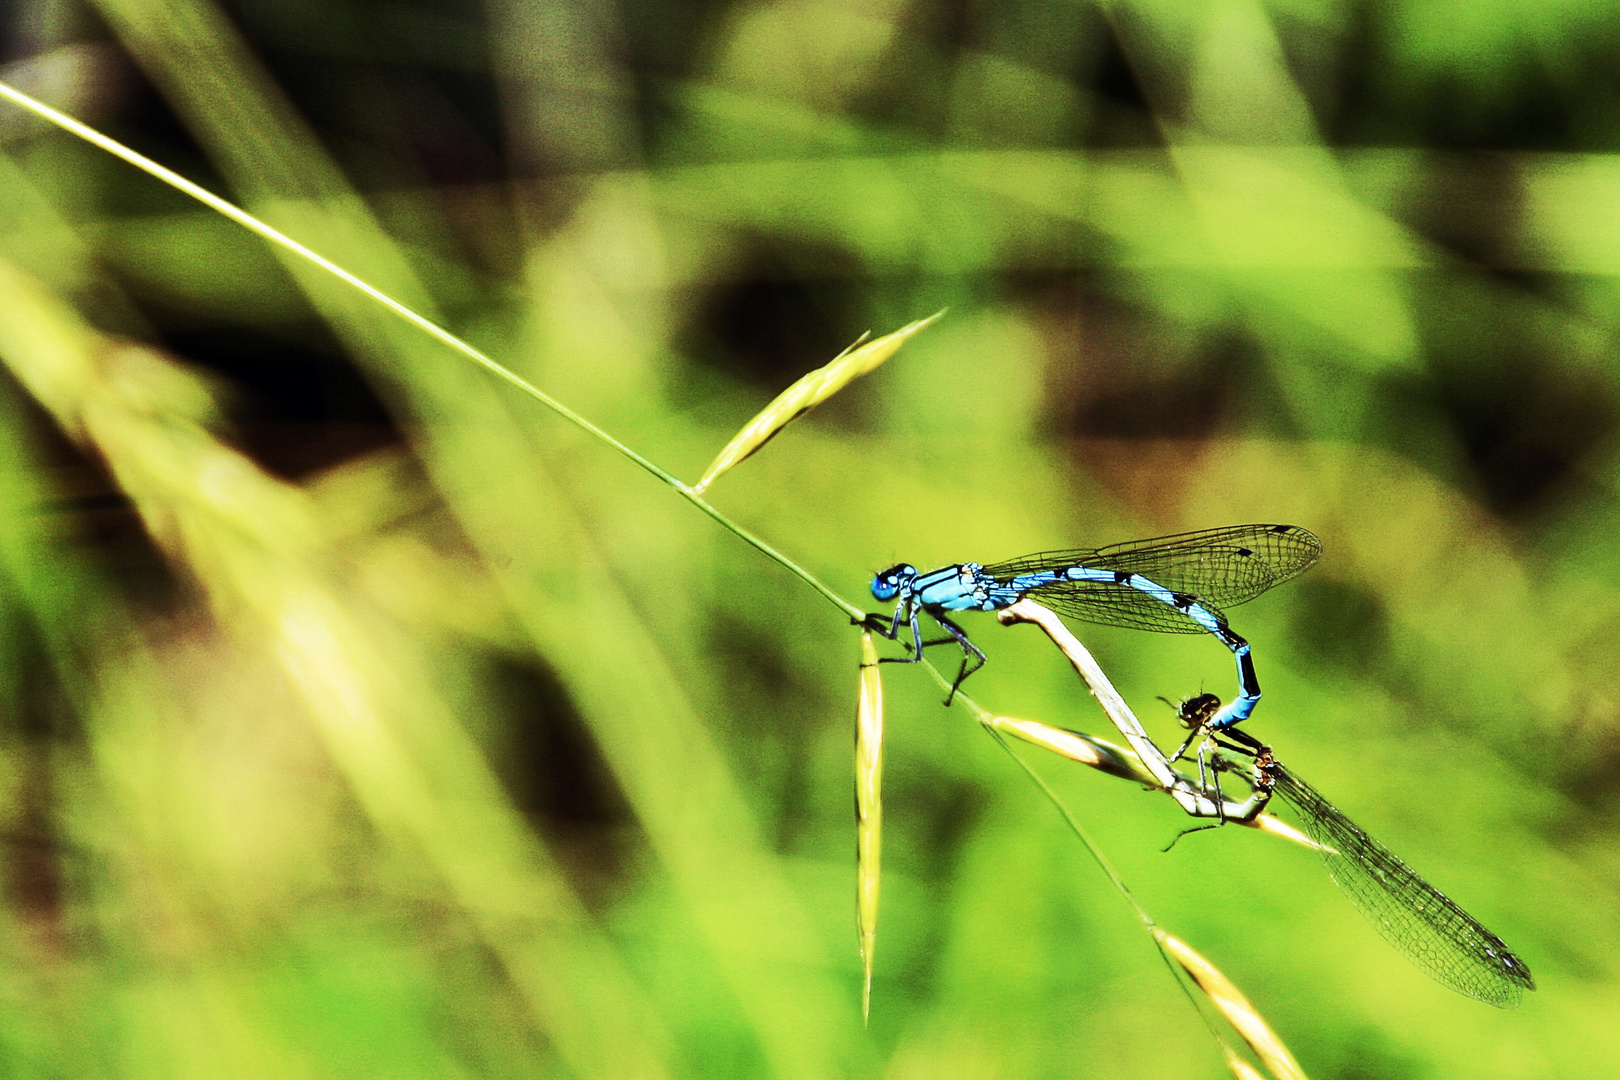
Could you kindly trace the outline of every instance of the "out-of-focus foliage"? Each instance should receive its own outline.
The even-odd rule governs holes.
[[[1204,831],[1160,851],[1186,823],[1167,799],[1026,747],[1162,926],[1225,971],[1314,1077],[1607,1077],[1620,1050],[1620,786],[1620,361],[1620,6],[1610,3],[1241,0],[939,5],[808,0],[719,4],[288,0],[33,0],[6,9],[6,76],[218,191],[452,328],[686,479],[776,394],[859,336],[952,309],[901,354],[788,429],[714,488],[715,503],[859,604],[875,568],[990,559],[1244,521],[1293,521],[1322,535],[1327,553],[1310,575],[1234,612],[1267,694],[1248,728],[1526,958],[1541,988],[1510,1014],[1451,995],[1382,944],[1302,849],[1248,829]],[[868,1026],[862,1027],[851,778],[858,636],[837,609],[619,457],[394,319],[106,156],[5,110],[0,125],[0,1059],[15,1077],[1216,1077],[1227,1065],[1139,925],[1025,775],[915,667],[885,666],[884,897]],[[1062,659],[1035,634],[967,617],[990,662],[969,690],[996,713],[1112,735]],[[1085,639],[1161,740],[1179,736],[1153,697],[1231,691],[1230,656],[1214,641],[1095,629]]]

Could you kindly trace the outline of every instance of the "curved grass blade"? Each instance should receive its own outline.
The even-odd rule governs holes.
[[[897,331],[872,341],[859,341],[826,365],[805,375],[784,391],[746,425],[721,451],[691,491],[700,495],[721,475],[752,455],[791,422],[834,394],[856,378],[868,373],[894,355],[909,338],[943,316],[943,311],[911,323]]]
[[[1265,767],[1273,782],[1273,790],[1298,812],[1332,879],[1379,933],[1414,964],[1437,981],[1463,995],[1502,1008],[1517,1007],[1525,990],[1535,990],[1535,982],[1527,966],[1505,943],[1413,871],[1402,860],[1352,822],[1308,784],[1276,762]]]
[[[875,937],[879,904],[882,818],[881,786],[883,762],[883,701],[880,668],[872,632],[862,633],[856,736],[855,773],[857,828],[857,907],[859,947],[864,971],[862,998],[863,1018],[869,1019],[871,986],[874,963]]]
[[[1165,931],[1155,928],[1154,936],[1166,953],[1176,961],[1250,1047],[1277,1080],[1307,1080],[1306,1075],[1285,1044],[1232,981],[1198,952]]]
[[[1225,1055],[1226,1064],[1237,1080],[1266,1080],[1263,1074],[1234,1050],[1227,1048]]]
[[[1074,761],[1113,775],[1152,787],[1158,786],[1158,780],[1130,750],[1086,734],[1033,721],[997,715],[981,721],[991,728]]]

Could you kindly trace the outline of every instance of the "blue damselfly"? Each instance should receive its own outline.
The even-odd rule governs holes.
[[[875,599],[897,601],[892,617],[870,616],[866,625],[894,641],[907,623],[912,637],[911,656],[888,658],[888,662],[917,662],[926,647],[954,640],[963,651],[962,665],[946,701],[947,705],[964,679],[984,665],[985,655],[945,613],[965,610],[996,611],[1029,596],[1059,613],[1090,622],[1170,633],[1211,633],[1235,654],[1240,695],[1208,721],[1216,731],[1248,718],[1260,696],[1248,643],[1229,628],[1221,608],[1239,605],[1310,568],[1321,554],[1321,542],[1308,530],[1292,525],[1254,524],[1192,532],[1093,549],[1046,552],[995,564],[963,563],[923,573],[905,563],[876,574],[870,588]],[[926,611],[952,638],[924,642],[918,619]]]

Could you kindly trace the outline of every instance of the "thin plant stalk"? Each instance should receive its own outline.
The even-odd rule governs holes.
[[[1174,972],[1184,971],[1211,1003],[1273,1071],[1278,1080],[1308,1080],[1280,1038],[1228,978],[1204,958],[1161,928],[1133,893],[1121,875],[1060,796],[1008,743],[1000,719],[959,691],[954,700],[961,701],[980,724],[1015,761],[1049,800],[1150,936],[1166,965]],[[1233,1049],[1180,978],[1175,981],[1188,996],[1235,1075],[1242,1077],[1244,1068],[1252,1069]],[[924,665],[942,688],[949,689],[952,684],[926,659]],[[1098,764],[1100,771],[1113,771]]]
[[[125,161],[191,197],[261,237],[297,255],[385,307],[395,315],[516,388],[642,467],[729,531],[795,575],[854,620],[862,621],[866,614],[783,553],[725,515],[677,477],[469,343],[379,289],[239,207],[82,122],[0,81],[0,96],[35,115]]]

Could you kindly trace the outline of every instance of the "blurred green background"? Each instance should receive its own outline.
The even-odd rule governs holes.
[[[4,8],[4,76],[228,196],[464,335],[688,481],[769,397],[868,329],[880,334],[948,305],[947,318],[714,486],[713,501],[859,604],[872,571],[902,560],[930,567],[1255,520],[1304,524],[1327,545],[1312,573],[1235,613],[1267,694],[1248,728],[1526,958],[1541,988],[1507,1014],[1429,982],[1367,927],[1307,852],[1245,829],[1204,832],[1160,853],[1185,821],[1166,799],[1027,749],[1158,919],[1242,985],[1316,1078],[1607,1077],[1618,1055],[1620,481],[1620,4],[1417,0],[971,3],[539,0],[22,0]],[[870,1027],[860,1022],[850,785],[857,640],[840,613],[621,458],[424,338],[142,174],[5,106],[0,121],[0,1065],[8,1077],[1014,1078],[1228,1076],[1211,1040],[1136,922],[1026,776],[916,669],[889,668],[886,871]],[[968,617],[991,662],[969,689],[992,710],[1110,735],[1071,671],[1038,633]],[[1206,639],[1077,627],[1159,738],[1179,735],[1157,696],[1232,690],[1230,655]]]

